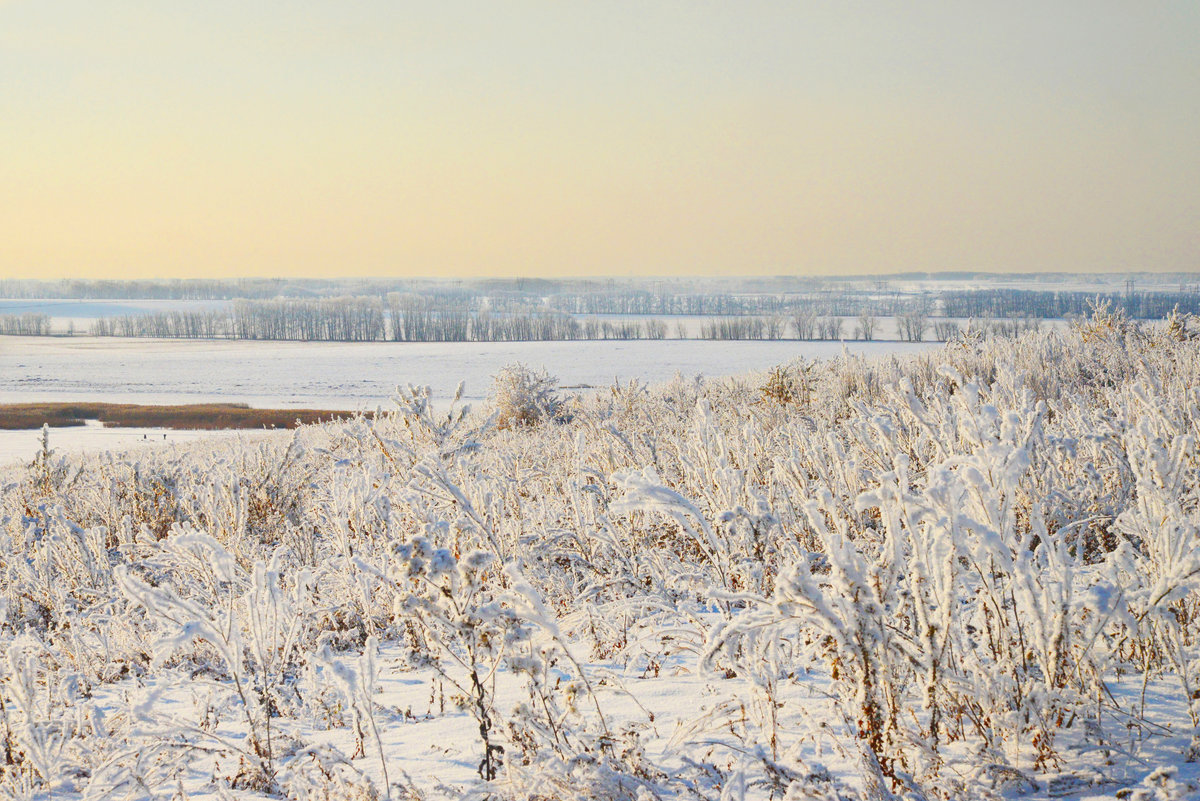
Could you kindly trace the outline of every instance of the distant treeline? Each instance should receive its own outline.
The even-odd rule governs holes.
[[[97,336],[177,338],[226,338],[250,340],[330,341],[479,342],[596,339],[663,339],[668,327],[662,320],[606,321],[584,320],[553,311],[511,312],[474,311],[468,303],[457,304],[416,296],[389,295],[386,299],[363,297],[309,300],[279,299],[266,301],[240,300],[227,310],[179,310],[101,318],[93,322],[90,333]]]
[[[786,312],[800,301],[821,302],[823,313],[852,316],[867,310],[877,314],[903,313],[904,299],[923,294],[936,304],[948,299],[969,297],[978,292],[991,296],[985,303],[1006,304],[1049,303],[1042,312],[1028,308],[1025,313],[1049,317],[1098,294],[1128,298],[1180,295],[1195,297],[1200,286],[1200,273],[1130,274],[1120,293],[1113,276],[1056,274],[1019,275],[961,272],[828,277],[797,276],[700,278],[692,277],[603,279],[573,278],[443,279],[360,278],[313,279],[281,278],[134,280],[36,280],[0,278],[0,298],[31,299],[213,301],[243,299],[369,297],[386,298],[389,294],[416,295],[481,311],[522,311],[541,308],[573,314],[672,315],[706,315],[765,314]],[[862,305],[865,300],[877,304],[868,309]],[[1081,284],[1095,284],[1093,289],[1081,289]]]
[[[575,279],[510,278],[504,279],[411,279],[389,278],[292,279],[276,278],[136,280],[73,280],[0,279],[0,298],[33,299],[146,300],[215,300],[365,296],[412,293],[447,299],[487,299],[494,308],[506,307],[516,302],[526,305],[555,295],[610,293],[652,289],[657,292],[693,292],[697,294],[803,292],[820,287],[824,280],[797,276],[780,276],[771,278]],[[893,276],[899,280],[911,280],[923,276]]]
[[[1188,289],[1098,294],[1076,291],[985,289],[930,292],[811,291],[803,294],[700,294],[605,288],[590,292],[535,296],[530,289],[516,290],[506,286],[441,287],[435,291],[337,297],[241,298],[218,308],[168,310],[101,318],[92,323],[90,333],[99,336],[311,341],[483,342],[600,339],[664,339],[670,333],[679,338],[735,339],[875,340],[881,319],[894,319],[896,336],[907,341],[953,338],[959,326],[954,320],[990,321],[981,326],[1000,333],[1027,329],[1039,320],[1086,316],[1095,302],[1104,302],[1136,319],[1161,319],[1175,309],[1200,316],[1200,293]],[[44,313],[0,315],[0,335],[50,335],[52,318]],[[698,326],[680,318],[701,317]],[[607,314],[625,319],[603,319]]]
[[[998,318],[1029,317],[1048,319],[1088,315],[1098,296],[1094,293],[1005,289],[983,289],[940,293],[939,298],[942,315],[948,317],[971,318],[991,317]],[[1123,309],[1128,316],[1137,319],[1163,319],[1177,307],[1182,312],[1200,314],[1200,291],[1156,291],[1149,292],[1109,293],[1098,298],[1109,302],[1113,308]]]
[[[858,291],[827,291],[798,294],[748,294],[658,293],[647,291],[625,291],[582,294],[564,294],[547,298],[552,309],[570,314],[588,314],[728,317],[754,315],[788,315],[798,310],[807,309],[819,314],[849,317],[865,312],[878,316],[888,316],[904,313],[916,307],[927,309],[936,304],[936,298],[925,294],[895,293],[876,294]]]
[[[1092,303],[1102,300],[1138,319],[1161,319],[1177,306],[1181,312],[1200,313],[1200,292],[1192,290],[1163,290],[1122,293],[1012,289],[981,289],[975,290],[912,292],[830,290],[800,294],[658,294],[647,291],[601,292],[582,295],[559,295],[547,299],[551,308],[571,314],[734,316],[759,315],[789,315],[808,312],[816,316],[851,318],[864,314],[876,316],[902,316],[916,311],[932,316],[955,318],[1063,318],[1088,314]]]
[[[92,323],[91,333],[96,336],[177,338],[226,338],[252,340],[335,341],[379,341],[385,339],[386,327],[382,303],[373,297],[311,300],[238,300],[229,309],[176,310],[99,318]]]
[[[14,314],[0,315],[0,334],[14,336],[43,336],[51,334],[51,319],[49,315],[38,313],[27,313],[23,314]]]
[[[49,281],[10,279],[0,279],[0,298],[25,299],[126,300],[230,300],[238,298],[269,298],[278,296],[289,282],[276,279],[247,279],[228,281],[200,279],[159,281],[151,280],[69,280]]]
[[[373,297],[308,300],[237,301],[230,309],[162,312],[97,319],[90,332],[97,336],[176,338],[220,338],[256,340],[372,342],[473,342],[666,339],[670,330],[666,320],[655,317],[608,320],[595,317],[579,317],[559,312],[493,313],[414,296],[389,296],[385,302]],[[817,313],[815,305],[794,308],[790,315],[748,315],[708,318],[699,325],[699,337],[714,340],[777,340],[790,337],[801,340],[876,340],[882,318],[865,312],[851,318]],[[958,321],[932,318],[917,304],[912,304],[908,312],[894,316],[896,336],[907,341],[948,340],[961,333]],[[975,322],[975,328],[998,334],[1014,334],[1039,326],[1034,317]],[[684,321],[677,321],[673,332],[678,339],[693,336]]]
[[[799,340],[810,341],[836,341],[849,340],[872,341],[877,338],[881,318],[866,313],[851,319],[830,315],[819,316],[810,309],[796,310],[790,320],[779,316],[723,318],[704,322],[701,327],[701,338],[715,340],[780,340],[790,335]],[[932,340],[944,342],[958,337],[964,330],[959,321],[950,319],[932,319],[918,309],[893,317],[897,339],[910,342],[928,341],[932,333]],[[1026,331],[1039,329],[1040,321],[1032,318],[971,321],[970,326],[978,332],[998,336],[1015,336]]]

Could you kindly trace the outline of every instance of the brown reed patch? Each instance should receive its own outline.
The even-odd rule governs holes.
[[[44,424],[54,427],[81,426],[87,420],[98,420],[107,427],[154,427],[172,429],[200,429],[207,430],[230,429],[293,428],[297,425],[352,417],[355,413],[346,411],[309,409],[260,409],[234,403],[165,405],[60,402],[42,403],[0,404],[0,430],[38,429]]]

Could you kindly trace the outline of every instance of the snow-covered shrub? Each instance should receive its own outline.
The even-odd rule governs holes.
[[[530,426],[543,421],[563,419],[566,409],[557,392],[557,379],[543,370],[534,370],[520,362],[503,366],[493,379],[490,395],[491,401],[497,411],[497,426],[502,429]]]
[[[811,401],[811,388],[808,376],[811,364],[803,362],[792,365],[779,365],[768,371],[765,379],[759,389],[764,402],[781,406],[804,405]]]
[[[505,748],[496,741],[495,681],[504,653],[529,635],[512,609],[499,603],[487,574],[494,569],[494,555],[478,549],[457,559],[448,549],[435,547],[426,537],[418,537],[397,547],[390,577],[396,590],[396,614],[420,630],[419,643],[427,649],[413,654],[415,661],[432,666],[442,678],[452,686],[478,724],[482,755],[477,768],[482,779],[495,780],[502,766]]]
[[[209,733],[213,743],[245,758],[253,768],[253,776],[246,774],[244,780],[265,787],[274,786],[275,762],[281,746],[273,737],[273,716],[291,703],[285,693],[309,627],[314,578],[306,569],[296,572],[289,587],[284,585],[277,559],[270,566],[256,561],[248,575],[238,567],[233,556],[214,539],[200,532],[178,528],[163,544],[163,565],[192,563],[192,570],[173,581],[180,590],[172,590],[166,575],[159,573],[153,586],[123,566],[117,570],[117,582],[126,596],[146,613],[150,627],[160,635],[153,647],[155,664],[163,664],[182,652],[188,653],[197,673],[214,672],[229,678],[248,731],[248,749],[240,747],[214,733]],[[208,652],[220,659],[216,665],[207,666]],[[205,651],[195,652],[196,645],[204,645]]]

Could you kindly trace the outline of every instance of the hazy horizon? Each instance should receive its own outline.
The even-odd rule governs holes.
[[[847,4],[516,3],[260,3],[90,4],[76,0],[0,0],[0,68],[8,79],[0,100],[0,278],[464,277],[768,276],[962,272],[1196,272],[1200,265],[1200,5],[1175,1],[1147,7],[1122,2]]]

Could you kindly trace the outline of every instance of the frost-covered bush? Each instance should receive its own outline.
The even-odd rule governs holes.
[[[565,407],[557,392],[557,380],[543,369],[535,370],[521,363],[515,363],[503,366],[494,378],[489,397],[498,414],[497,426],[502,429],[530,426],[543,421],[563,419]]]
[[[0,476],[0,797],[251,797],[687,799],[762,798],[996,798],[1025,793],[1188,793],[1200,729],[1200,344],[1183,318],[1152,329],[1104,309],[1071,328],[994,336],[972,325],[941,348],[908,358],[843,356],[736,379],[617,385],[573,402],[569,420],[548,376],[515,366],[502,372],[485,414],[440,405],[421,387],[400,392],[393,411],[275,436],[118,456],[46,455]]]
[[[812,401],[812,385],[810,374],[813,364],[797,360],[795,364],[779,365],[769,370],[759,389],[763,402],[780,406],[791,406],[806,405]]]

